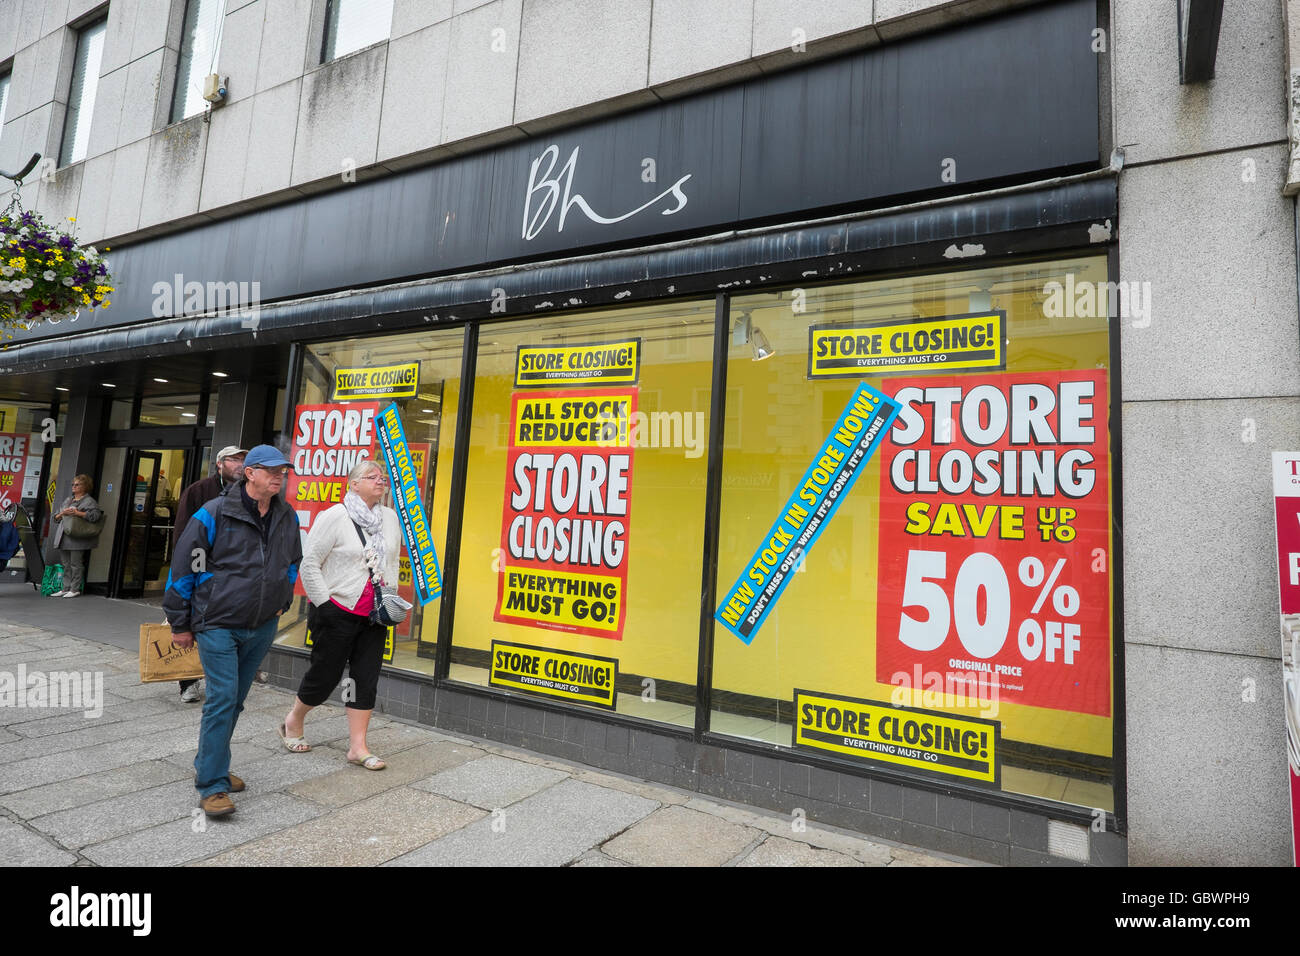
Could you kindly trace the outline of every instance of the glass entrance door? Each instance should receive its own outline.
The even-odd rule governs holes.
[[[124,531],[118,564],[119,577],[115,591],[118,597],[162,597],[172,557],[172,538],[186,454],[183,449],[147,450],[130,448],[121,486],[120,507],[125,510]]]

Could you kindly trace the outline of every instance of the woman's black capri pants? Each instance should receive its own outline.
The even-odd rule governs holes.
[[[305,704],[314,707],[322,704],[339,684],[346,664],[355,685],[355,700],[346,702],[345,707],[362,710],[372,710],[375,704],[386,632],[382,625],[372,623],[365,617],[347,612],[330,601],[313,608],[309,616],[312,643],[309,669],[302,680],[297,696]]]

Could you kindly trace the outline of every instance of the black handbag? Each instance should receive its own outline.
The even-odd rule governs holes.
[[[388,628],[404,622],[412,605],[400,596],[395,588],[382,583],[378,578],[376,570],[367,562],[374,599],[369,615],[369,621]],[[365,534],[356,520],[352,521],[362,544],[364,555],[366,544]]]

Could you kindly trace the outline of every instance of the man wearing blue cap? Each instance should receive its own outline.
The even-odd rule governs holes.
[[[270,445],[257,445],[245,456],[242,481],[195,512],[179,538],[163,604],[177,646],[185,647],[197,641],[207,683],[195,768],[201,807],[209,817],[226,816],[236,809],[228,794],[244,790],[244,782],[230,773],[230,741],[247,693],[275,635],[278,616],[290,607],[302,552],[297,514],[279,495],[290,463]]]

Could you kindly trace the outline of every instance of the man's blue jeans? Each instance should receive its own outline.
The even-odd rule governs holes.
[[[230,744],[237,719],[251,685],[275,635],[278,618],[273,618],[255,629],[213,629],[195,634],[206,681],[206,692],[201,721],[198,749],[195,761],[195,785],[202,798],[230,790]]]

